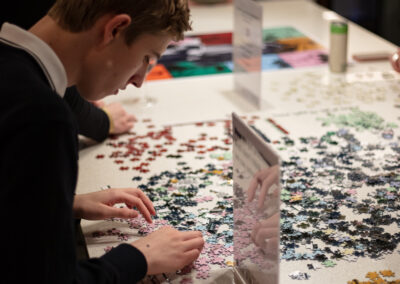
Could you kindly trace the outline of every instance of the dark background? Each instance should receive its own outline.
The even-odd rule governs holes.
[[[342,16],[354,22],[376,34],[397,45],[400,46],[400,0],[316,0],[317,3],[336,12]]]
[[[56,0],[41,0],[37,1],[31,0],[12,0],[10,1],[3,1],[0,10],[0,28],[3,22],[9,22],[15,24],[17,24],[23,28],[28,29],[36,22],[45,15],[55,1]]]
[[[400,0],[313,0],[318,4],[336,12],[342,16],[352,21],[395,44],[400,46]],[[42,17],[51,6],[54,0],[42,0],[38,1],[26,0],[14,0],[8,1],[7,8],[3,7],[0,11],[0,24],[5,21],[16,22],[27,29],[35,22]]]

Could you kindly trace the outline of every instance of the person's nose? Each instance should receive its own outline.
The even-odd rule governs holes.
[[[131,82],[135,87],[140,88],[142,85],[146,77],[147,73],[147,65],[149,64],[143,64],[142,66],[132,78]]]

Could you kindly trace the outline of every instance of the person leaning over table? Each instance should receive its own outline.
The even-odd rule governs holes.
[[[115,217],[133,218],[140,214],[132,208],[136,207],[149,223],[155,212],[152,203],[142,191],[133,188],[111,189],[80,195],[75,194],[78,166],[77,127],[72,111],[62,98],[66,87],[76,85],[78,91],[86,100],[97,100],[130,84],[141,87],[149,61],[160,57],[171,40],[182,38],[183,32],[190,29],[188,5],[185,0],[58,0],[46,15],[27,31],[7,23],[3,24],[0,35],[0,132],[3,136],[0,142],[0,198],[2,205],[0,209],[3,231],[0,238],[2,248],[1,283],[131,283],[139,281],[147,274],[176,271],[193,262],[199,255],[205,243],[200,231],[181,232],[170,227],[164,227],[136,241],[119,245],[101,257],[78,261],[75,250],[75,223],[81,218],[93,220]],[[125,203],[128,207],[121,208],[113,207],[117,203]]]
[[[75,86],[67,88],[63,98],[70,106],[77,120],[79,133],[98,142],[102,142],[107,138],[109,134],[121,134],[127,132],[132,128],[136,118],[131,114],[127,113],[121,104],[116,102],[108,104],[100,101],[91,103],[83,99],[79,94]],[[5,22],[9,22],[25,29],[29,29],[33,25],[41,18],[42,18],[55,2],[55,0],[43,0],[39,1],[21,0],[8,1],[6,8],[0,9],[0,26]]]

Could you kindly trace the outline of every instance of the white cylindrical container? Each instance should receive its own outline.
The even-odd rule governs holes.
[[[329,65],[331,72],[341,73],[346,71],[347,63],[347,48],[348,26],[346,22],[332,21],[330,27],[330,44],[329,61]]]

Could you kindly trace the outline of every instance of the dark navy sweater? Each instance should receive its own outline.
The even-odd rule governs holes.
[[[120,245],[101,257],[84,261],[77,261],[75,253],[75,222],[72,211],[73,201],[77,179],[78,157],[77,125],[71,110],[64,100],[51,89],[42,70],[33,58],[27,52],[0,43],[0,213],[1,227],[0,240],[3,263],[0,267],[0,283],[7,283],[121,283],[134,283],[145,276],[147,269],[146,260],[141,252],[129,244]]]

